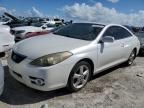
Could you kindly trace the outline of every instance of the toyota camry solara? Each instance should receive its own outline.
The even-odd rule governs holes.
[[[104,25],[92,23],[73,23],[73,24],[63,27],[54,32],[54,33],[38,37],[34,37],[20,42],[15,45],[8,59],[8,67],[9,65],[11,75],[17,80],[22,83],[32,88],[43,91],[48,91],[61,88],[66,87],[71,91],[77,91],[84,87],[92,76],[107,69],[119,64],[124,63],[128,65],[131,65],[136,57],[139,51],[140,45],[139,41],[136,36],[132,33],[126,28],[120,25],[114,24]]]

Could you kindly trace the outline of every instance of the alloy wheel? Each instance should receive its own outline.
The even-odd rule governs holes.
[[[130,56],[128,61],[128,65],[134,64],[133,63],[133,62],[135,58],[135,51],[132,51],[131,55]]]
[[[90,71],[88,67],[89,66],[83,65],[79,66],[80,67],[76,70],[78,71],[74,71],[76,72],[74,73],[72,83],[75,88],[79,89],[83,87],[87,82],[89,78]]]

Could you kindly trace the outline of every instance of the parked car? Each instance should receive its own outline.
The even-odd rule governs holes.
[[[5,22],[7,21],[0,21],[0,25],[4,25],[8,23],[10,21]]]
[[[138,38],[140,42],[140,52],[139,53],[143,55],[144,53],[144,32],[139,32],[135,34]]]
[[[136,57],[139,51],[140,43],[137,37],[130,31],[126,28],[120,25],[114,24],[104,25],[92,23],[73,23],[55,31],[55,32],[44,36],[27,39],[16,44],[12,52],[8,58],[8,67],[9,65],[11,75],[17,80],[22,83],[32,88],[43,91],[48,91],[66,87],[71,91],[77,91],[84,87],[92,76],[102,71],[112,67],[119,64],[124,63],[128,65],[131,65]]]
[[[0,96],[3,92],[4,88],[4,72],[3,67],[0,59]]]
[[[5,17],[6,16],[1,16],[0,19],[0,25],[3,25],[11,21],[10,19]]]
[[[15,43],[14,40],[14,36],[10,34],[10,27],[5,25],[0,25],[0,57],[1,57],[5,56],[5,52],[11,49]]]
[[[21,41],[21,40],[35,36],[46,34],[50,33],[49,32],[57,27],[55,24],[50,24],[46,23],[42,24],[44,23],[39,23],[37,24],[33,24],[33,26],[26,26],[13,28],[10,30],[11,34],[15,36],[15,42]]]
[[[6,12],[5,11],[4,16],[5,16],[9,18],[10,19],[12,19],[5,24],[6,25],[7,25],[11,27],[11,28],[16,27],[23,26],[27,26],[31,23],[28,21],[26,21],[18,18]]]

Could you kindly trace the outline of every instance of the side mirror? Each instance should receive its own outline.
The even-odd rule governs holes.
[[[115,39],[113,38],[115,37],[110,36],[106,36],[102,38],[100,42],[103,43],[107,42],[108,43],[113,43]]]

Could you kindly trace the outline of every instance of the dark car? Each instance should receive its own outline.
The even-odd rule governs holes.
[[[141,47],[140,48],[140,54],[143,54],[144,56],[144,32],[139,32],[135,34],[138,38],[140,42]]]

